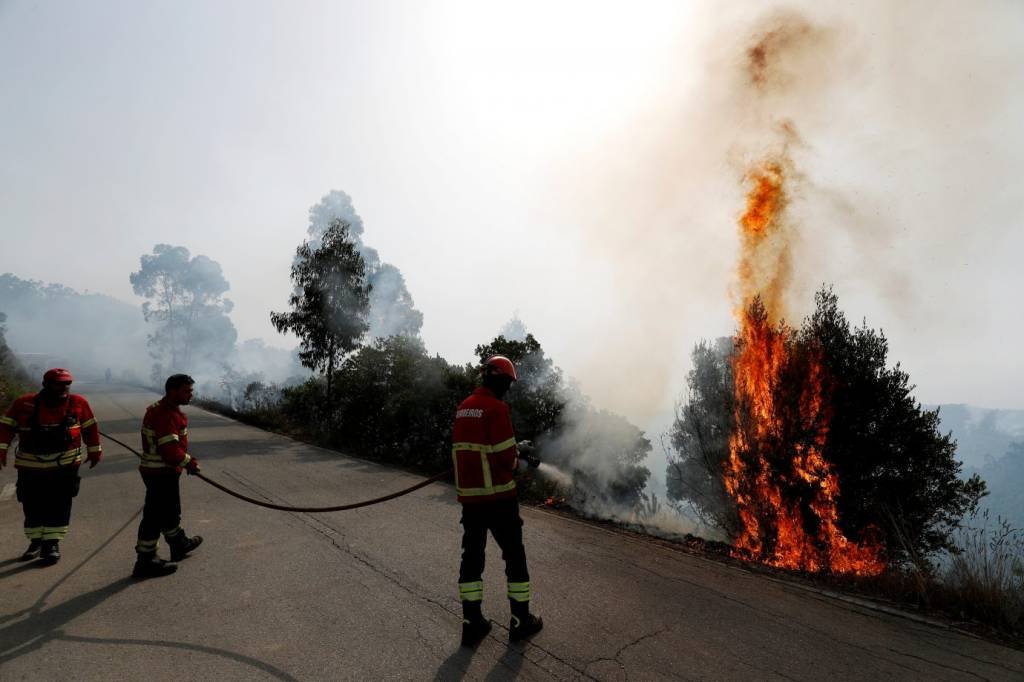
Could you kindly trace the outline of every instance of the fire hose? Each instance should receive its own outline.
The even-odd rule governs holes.
[[[348,504],[323,507],[304,507],[280,505],[256,499],[230,489],[201,473],[197,471],[194,475],[216,488],[229,495],[254,505],[270,509],[289,512],[316,513],[323,513],[350,510],[375,505],[404,496],[449,476],[453,470],[448,470],[430,477],[408,488],[380,497]],[[125,443],[101,431],[102,436],[127,449],[141,459],[141,453]]]

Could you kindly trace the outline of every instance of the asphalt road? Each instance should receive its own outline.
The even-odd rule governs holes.
[[[492,541],[485,581],[485,611],[497,624],[491,636],[474,652],[459,648],[460,613],[456,587],[459,544],[458,508],[452,488],[439,483],[382,506],[323,515],[279,513],[246,505],[193,478],[182,477],[184,526],[206,542],[173,576],[141,582],[130,580],[135,536],[143,495],[134,456],[108,441],[101,466],[85,469],[61,563],[47,568],[15,561],[24,547],[21,511],[13,496],[14,470],[0,470],[0,680],[176,679],[241,680],[676,679],[834,680],[841,679],[1024,679],[1024,653],[942,628],[884,614],[738,569],[538,510],[524,510],[526,543],[535,592],[534,606],[547,626],[530,644],[507,644],[508,613],[500,555]],[[417,477],[298,443],[190,407],[192,449],[208,474],[247,493],[285,504],[329,505],[371,497],[411,485]],[[157,396],[132,388],[80,383],[75,388],[89,398],[104,430],[134,445],[142,411]]]

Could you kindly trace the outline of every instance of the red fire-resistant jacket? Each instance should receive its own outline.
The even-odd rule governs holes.
[[[188,418],[177,405],[168,405],[161,400],[154,403],[147,408],[143,421],[142,431],[143,454],[139,469],[142,476],[180,474],[182,470],[192,459],[188,451]]]
[[[84,441],[87,447],[88,460],[99,462],[102,452],[98,424],[86,399],[80,395],[70,394],[66,401],[62,401],[55,407],[48,406],[38,394],[28,394],[17,398],[0,420],[0,458],[4,459],[15,436],[19,436],[19,445],[15,463],[16,468],[37,471],[55,471],[68,467],[77,469],[82,461],[81,447]],[[33,419],[37,428],[33,429]]]
[[[473,504],[517,496],[513,475],[517,464],[517,451],[508,405],[495,397],[491,390],[481,387],[459,405],[454,422],[452,440],[452,446],[458,501],[464,504]]]

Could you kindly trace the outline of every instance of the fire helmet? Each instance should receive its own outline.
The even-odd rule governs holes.
[[[74,381],[71,373],[69,370],[62,368],[54,368],[49,370],[44,374],[43,379],[44,384],[51,381],[59,383],[70,383]]]
[[[514,381],[518,380],[515,367],[511,360],[504,356],[500,355],[495,355],[486,359],[483,364],[483,369],[485,373],[501,375],[509,377]]]

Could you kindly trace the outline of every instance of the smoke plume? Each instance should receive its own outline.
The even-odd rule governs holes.
[[[575,193],[579,208],[565,220],[579,225],[590,258],[604,262],[617,294],[601,301],[602,314],[586,333],[599,341],[580,348],[581,366],[572,368],[598,402],[640,421],[662,413],[682,384],[688,350],[700,339],[728,333],[734,327],[728,297],[741,301],[744,292],[732,288],[738,237],[733,226],[749,185],[785,176],[786,218],[800,233],[785,230],[771,257],[789,261],[789,268],[773,268],[787,279],[762,285],[788,291],[777,311],[798,322],[822,282],[832,282],[854,311],[871,310],[872,318],[897,333],[948,335],[990,324],[971,303],[971,292],[986,291],[987,271],[968,265],[975,278],[963,287],[965,256],[1007,236],[1020,205],[1000,190],[996,174],[1022,164],[1020,127],[1011,125],[1012,113],[1024,114],[1009,82],[1021,83],[1024,44],[1018,40],[1024,19],[1020,6],[1002,2],[972,8],[952,3],[859,3],[855,6],[800,2],[783,9],[719,4],[697,19],[701,34],[680,50],[680,63],[704,76],[671,90],[619,136],[606,136],[592,159],[576,159],[573,168],[588,168],[559,189],[559,196]],[[942,322],[951,303],[963,316],[954,331]],[[988,293],[1004,301],[1007,294],[998,289]],[[958,276],[936,278],[943,268]],[[982,220],[987,228],[983,236],[975,228]],[[756,279],[759,266],[747,263]]]

